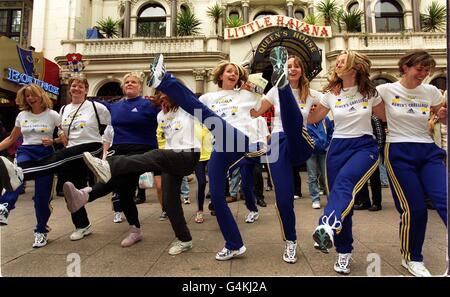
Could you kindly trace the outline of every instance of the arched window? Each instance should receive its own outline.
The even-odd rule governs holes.
[[[229,18],[232,19],[232,18],[239,19],[239,13],[236,11],[231,11],[229,14]]]
[[[350,3],[347,7],[347,11],[351,12],[352,11],[358,10],[359,8],[359,3],[357,2],[354,2]]]
[[[255,16],[253,20],[254,20],[266,17],[267,16],[275,15],[275,13],[268,11],[262,11],[260,12]]]
[[[388,83],[392,83],[392,81],[386,78],[380,77],[377,78],[373,80],[373,81],[376,86]]]
[[[138,15],[137,26],[137,35],[147,37],[159,37],[166,36],[166,12],[163,7],[158,4],[151,4],[142,8]]]
[[[117,82],[109,82],[100,87],[100,88],[97,93],[97,97],[102,97],[102,99],[109,100],[117,99],[123,97],[123,92],[121,87],[119,83]]]
[[[190,10],[188,6],[184,4],[183,3],[180,7],[180,11],[183,12],[189,11]]]
[[[438,78],[434,78],[430,83],[430,84],[435,86],[439,89],[445,91],[447,90],[446,77],[436,77]]]
[[[379,0],[375,5],[375,10],[376,32],[399,32],[403,30],[404,26],[403,15],[403,11],[401,6],[394,0]]]
[[[297,9],[294,14],[294,17],[299,20],[303,20],[305,16],[305,13],[303,9]]]

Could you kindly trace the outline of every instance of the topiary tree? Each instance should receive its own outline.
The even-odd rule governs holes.
[[[97,22],[97,26],[96,26],[107,38],[111,38],[119,36],[119,27],[122,21],[118,20],[114,20],[110,17],[105,18],[107,19],[102,19],[98,21]]]
[[[220,18],[224,15],[224,9],[217,3],[216,2],[213,6],[209,7],[207,11],[207,15],[212,18],[215,24],[215,30],[216,36],[218,33],[218,26]]]
[[[200,21],[189,9],[185,10],[184,10],[178,14],[177,19],[177,32],[178,36],[190,36],[199,34],[201,22]]]

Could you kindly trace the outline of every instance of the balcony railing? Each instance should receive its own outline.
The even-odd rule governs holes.
[[[380,33],[366,34],[362,33],[340,34],[335,34],[330,40],[330,51],[336,51],[346,49],[358,50],[362,51],[367,50],[405,50],[418,48],[427,49],[446,49],[446,45],[447,41],[445,33],[440,33],[408,32],[406,33]]]
[[[61,43],[65,53],[76,52],[86,55],[129,55],[152,54],[161,53],[165,54],[182,53],[222,52],[222,37],[189,36],[189,37],[173,37],[151,38],[144,38],[140,37],[134,38],[93,39],[85,40],[63,40]]]

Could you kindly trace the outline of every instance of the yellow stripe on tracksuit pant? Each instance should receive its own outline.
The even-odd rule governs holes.
[[[423,261],[422,248],[425,238],[428,211],[424,200],[425,196],[430,197],[438,213],[445,224],[447,224],[447,197],[446,182],[445,151],[439,148],[433,143],[420,143],[405,142],[401,143],[387,143],[385,149],[385,163],[390,181],[392,194],[396,207],[400,215],[400,228],[399,232],[400,242],[400,248],[403,258],[410,261]]]
[[[326,166],[326,183],[331,192],[323,215],[319,220],[319,224],[322,224],[322,217],[336,216],[328,221],[332,224],[336,219],[342,223],[342,227],[336,233],[334,240],[335,247],[338,253],[350,253],[352,250],[353,237],[352,236],[352,219],[354,199],[356,194],[370,177],[376,169],[379,163],[379,153],[376,141],[372,135],[364,135],[364,136],[352,138],[333,138],[327,155]]]

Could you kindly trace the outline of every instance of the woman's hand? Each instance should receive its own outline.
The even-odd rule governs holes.
[[[258,111],[256,111],[253,107],[250,111],[250,114],[252,118],[257,118],[259,115]]]
[[[448,115],[448,111],[446,106],[445,108],[444,106],[442,107],[438,110],[437,115],[439,119],[440,122],[446,124]]]
[[[54,141],[53,140],[52,138],[44,137],[40,139],[42,140],[42,144],[43,145],[46,147],[48,146],[52,146]]]
[[[243,90],[251,91],[252,90],[252,86],[251,83],[247,82],[246,82],[244,83],[243,83],[240,89]]]

